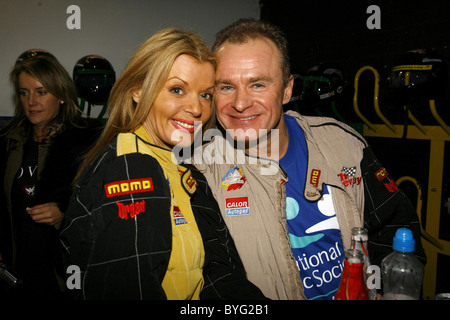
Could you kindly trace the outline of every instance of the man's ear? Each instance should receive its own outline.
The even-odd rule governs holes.
[[[284,90],[283,101],[283,105],[289,103],[293,92],[294,79],[293,75],[290,75],[287,86],[286,86]]]
[[[141,94],[142,90],[140,89],[138,90],[136,90],[132,91],[132,97],[134,101],[134,102],[139,103],[141,99]]]

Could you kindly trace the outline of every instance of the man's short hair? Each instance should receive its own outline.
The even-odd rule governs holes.
[[[283,74],[283,79],[285,86],[287,83],[291,74],[288,47],[287,38],[280,28],[267,22],[250,18],[244,18],[236,21],[223,29],[217,33],[215,42],[212,47],[212,51],[216,51],[226,42],[239,44],[260,38],[264,38],[273,42],[280,52],[280,63]]]

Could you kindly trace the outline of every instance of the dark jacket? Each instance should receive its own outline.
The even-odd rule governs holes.
[[[80,164],[83,156],[93,144],[102,132],[103,126],[101,122],[93,119],[79,119],[79,126],[68,125],[63,132],[54,137],[50,144],[39,146],[38,175],[38,181],[36,187],[36,203],[40,204],[51,202],[56,202],[63,213],[66,209],[72,190],[72,182]],[[11,199],[11,187],[15,176],[21,165],[25,144],[31,135],[30,132],[31,128],[18,127],[1,137],[0,144],[0,176],[1,180],[0,221],[0,250],[3,254],[4,258],[10,265],[14,264],[13,258],[14,236],[12,232],[17,227],[13,223],[13,218]],[[49,232],[57,234],[56,228],[48,226]]]
[[[84,157],[96,141],[102,132],[103,126],[101,122],[95,119],[85,120],[86,124],[81,127],[70,126],[54,140],[48,150],[45,165],[41,173],[41,178],[36,189],[38,198],[41,203],[52,202],[57,202],[61,211],[65,212],[67,208],[73,188],[73,180]]]
[[[136,152],[117,156],[117,138],[106,147],[97,160],[84,173],[71,200],[61,232],[61,239],[68,252],[67,265],[77,265],[81,270],[81,289],[74,292],[76,298],[85,299],[167,299],[161,284],[168,266],[172,248],[172,228],[170,215],[171,201],[170,186],[158,161],[150,155]],[[195,168],[191,167],[185,172],[190,172],[197,183],[196,191],[191,195],[191,204],[195,219],[202,238],[205,255],[203,271],[204,285],[200,299],[260,299],[264,298],[260,290],[247,280],[243,266],[236,249],[222,218],[218,206],[204,177]],[[116,182],[138,181],[144,178],[152,180],[152,188],[146,191],[126,193],[113,196],[107,194],[107,187]],[[125,206],[133,211],[133,218],[124,219],[120,208]],[[138,208],[135,204],[145,201],[145,205]],[[136,135],[136,145],[143,142]]]

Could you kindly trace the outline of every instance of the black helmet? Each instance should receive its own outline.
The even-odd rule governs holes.
[[[321,63],[310,68],[303,78],[303,90],[301,95],[301,99],[306,102],[320,102],[326,100],[332,100],[341,94],[344,88],[344,79],[343,74],[339,67],[330,63]]]
[[[447,71],[444,59],[435,50],[419,49],[414,49],[400,56],[398,60],[392,69],[389,81],[390,88],[395,99],[405,103],[415,99],[423,98],[426,99],[434,99],[444,91],[445,85],[447,78]]]
[[[51,53],[45,50],[41,49],[29,49],[21,54],[16,60],[15,65],[16,66],[23,61],[33,57],[44,55],[45,56],[49,56],[56,59]]]
[[[78,60],[73,69],[73,78],[77,92],[79,97],[93,104],[103,104],[107,102],[111,90],[115,82],[115,72],[110,62],[103,57],[98,55],[88,55]]]

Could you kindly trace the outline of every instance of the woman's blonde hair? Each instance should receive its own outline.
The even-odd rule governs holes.
[[[49,122],[44,131],[44,141],[48,142],[52,136],[63,131],[66,124],[70,124],[75,125],[77,118],[81,116],[81,111],[79,110],[76,90],[72,80],[68,73],[55,57],[50,55],[41,55],[29,58],[16,63],[10,74],[10,81],[14,87],[15,95],[15,113],[13,118],[8,124],[2,132],[6,134],[12,129],[18,126],[32,127],[28,121],[20,98],[19,77],[23,72],[28,74],[41,83],[45,89],[62,102],[60,105],[60,109],[56,117]]]
[[[120,133],[133,132],[145,121],[156,98],[163,87],[176,58],[183,54],[189,55],[201,62],[210,62],[216,70],[216,60],[215,56],[200,37],[196,33],[173,28],[158,31],[137,50],[112,88],[108,102],[109,118],[102,135],[87,156],[81,167],[75,180],[79,178],[81,174],[113,138]],[[215,123],[215,114],[214,107],[212,104],[211,117],[207,123],[203,125],[203,130],[213,127]],[[141,89],[141,99],[139,103],[134,102],[132,94]]]

